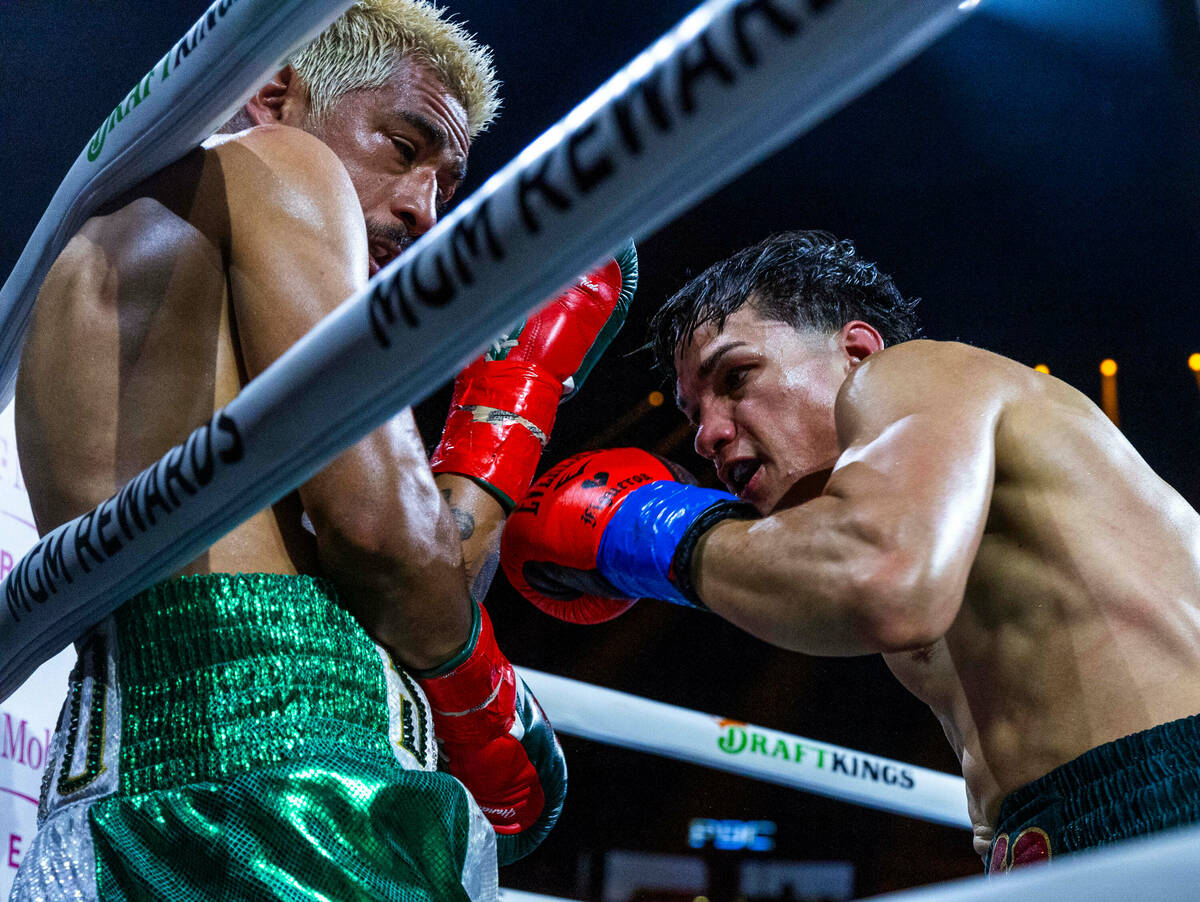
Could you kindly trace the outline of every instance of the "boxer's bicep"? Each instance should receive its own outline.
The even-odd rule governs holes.
[[[980,391],[979,376],[957,371],[954,356],[934,352],[921,356],[911,353],[881,360],[873,373],[865,364],[838,401],[838,426],[844,449],[826,487],[825,496],[839,500],[852,521],[870,524],[869,534],[878,548],[880,591],[896,604],[900,630],[913,629],[915,642],[943,635],[958,612],[989,511],[995,466],[994,435],[999,405],[986,389]]]
[[[701,598],[716,612],[767,641],[801,652],[835,655],[892,652],[928,645],[946,633],[961,607],[964,589],[986,520],[993,479],[995,414],[987,402],[988,391],[963,391],[967,377],[928,342],[920,349],[897,349],[861,365],[841,392],[835,412],[842,452],[821,496],[754,521],[725,521],[708,532],[698,546],[693,574]]]
[[[366,284],[368,262],[364,218],[348,176],[332,152],[318,140],[294,129],[270,129],[222,149],[229,202],[229,278],[238,339],[248,377],[253,378],[308,332],[319,321]]]
[[[235,334],[246,376],[253,379],[367,282],[368,256],[363,213],[349,177],[333,152],[316,138],[294,129],[272,128],[254,131],[220,148],[229,201],[229,273]],[[391,579],[391,562],[413,557],[441,539],[444,514],[411,413],[407,409],[356,443],[299,488],[327,564],[347,555],[346,579],[374,573],[358,564],[356,548],[368,549],[385,564],[380,580]]]

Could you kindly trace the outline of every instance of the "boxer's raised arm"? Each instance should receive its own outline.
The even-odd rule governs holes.
[[[495,571],[501,530],[508,513],[528,488],[553,427],[559,403],[582,386],[588,374],[622,326],[637,284],[638,262],[632,240],[619,249],[614,258],[582,276],[549,301],[458,375],[447,422],[440,442],[430,461],[438,483],[459,527],[467,576],[478,599],[484,597]]]
[[[349,607],[371,635],[406,665],[421,668],[441,663],[461,648],[469,630],[470,618],[457,529],[434,484],[421,441],[409,412],[405,411],[343,453],[298,490],[316,534],[321,562]],[[343,301],[366,284],[369,264],[363,213],[348,176],[333,152],[316,138],[286,126],[254,129],[217,147],[229,205],[228,262],[236,333],[247,378],[253,378]]]
[[[962,393],[957,387],[979,379],[954,346],[933,352],[926,342],[923,349],[901,346],[866,359],[844,385],[835,408],[842,452],[821,497],[756,521],[724,521],[711,530],[698,542],[692,570],[698,594],[715,612],[775,645],[815,654],[853,654],[918,648],[940,638],[956,618],[987,517],[994,477],[994,434],[1000,404],[980,405],[987,392]]]

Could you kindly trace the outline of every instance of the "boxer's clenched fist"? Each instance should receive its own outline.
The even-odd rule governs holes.
[[[652,597],[694,607],[704,607],[690,587],[691,554],[699,537],[718,521],[729,517],[750,518],[758,516],[752,506],[725,492],[702,488],[680,481],[687,471],[635,447],[578,454],[563,461],[538,479],[509,518],[501,543],[501,563],[511,583],[530,601],[553,616],[573,622],[596,623],[619,615],[640,597]]]

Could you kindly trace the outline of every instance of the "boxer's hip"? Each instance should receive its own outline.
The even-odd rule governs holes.
[[[1200,822],[1200,714],[1163,724],[1098,746],[1009,794],[1002,802],[987,863],[989,874],[1002,873],[1016,866],[1047,860],[1054,856],[1110,843],[1181,825]]]
[[[411,678],[396,669],[338,602],[331,583],[310,577],[273,574],[209,574],[162,582],[135,596],[82,642],[58,729],[43,794],[43,814],[79,797],[136,793],[225,778],[252,768],[295,759],[332,747],[424,769],[435,767],[427,704]]]
[[[138,887],[151,887],[174,898],[242,897],[264,892],[282,898],[465,898],[463,886],[474,872],[494,870],[494,839],[476,806],[455,779],[437,771],[427,703],[409,676],[398,670],[337,602],[331,584],[310,577],[269,574],[213,574],[164,582],[133,598],[82,641],[44,781],[39,833],[19,876],[20,898],[48,898],[41,893],[73,887],[90,896],[125,898]]]

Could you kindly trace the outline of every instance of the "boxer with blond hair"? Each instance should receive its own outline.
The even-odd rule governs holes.
[[[566,383],[579,380],[619,324],[634,280],[632,249],[554,299],[461,376],[433,472],[407,409],[344,452],[292,493],[229,532],[172,578],[135,596],[84,635],[46,773],[37,836],[16,878],[13,898],[489,899],[496,893],[496,866],[531,851],[558,818],[567,779],[562,754],[543,713],[498,647],[486,613],[474,599],[505,515],[530,481]],[[471,144],[500,106],[490,51],[426,0],[360,0],[265,83],[216,136],[99,210],[66,245],[41,286],[18,375],[16,422],[21,463],[41,533],[94,507],[173,447],[435,223],[462,183]],[[174,479],[157,491],[186,493],[188,486]]]

